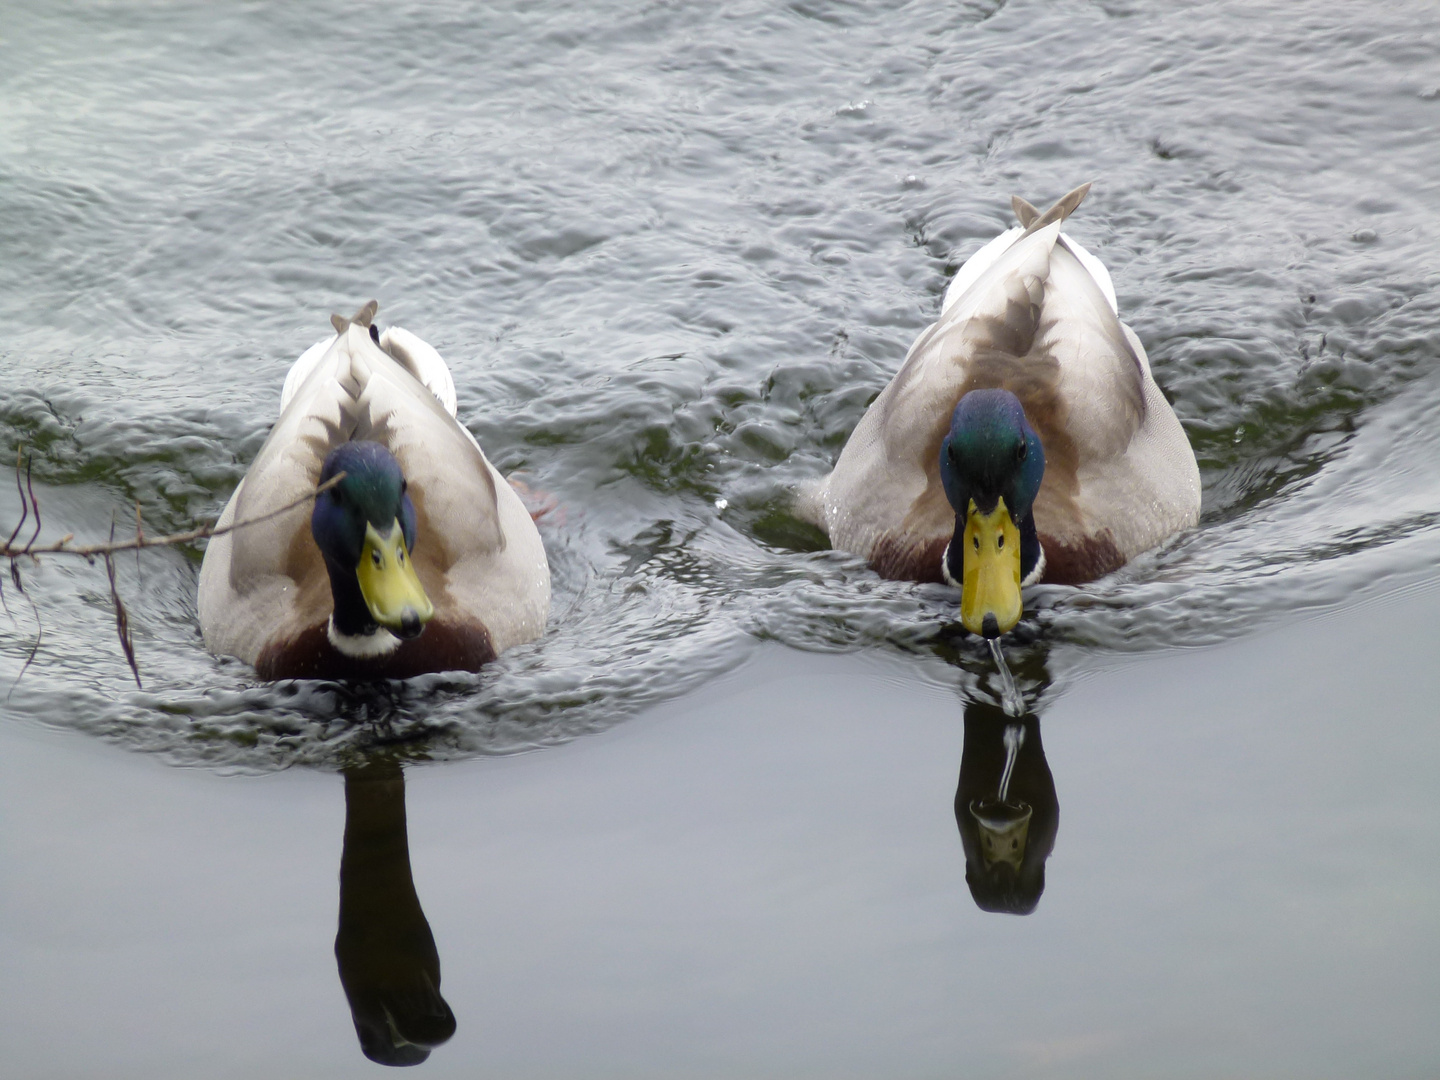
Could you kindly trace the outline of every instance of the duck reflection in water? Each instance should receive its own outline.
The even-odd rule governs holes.
[[[399,764],[390,760],[376,760],[345,772],[346,821],[340,871],[340,908],[335,950],[341,983],[349,1003],[360,1046],[366,1057],[383,1065],[406,1066],[425,1062],[431,1050],[454,1035],[456,1018],[440,992],[440,965],[434,939],[414,888],[408,851],[404,780]]]
[[[1041,742],[1039,718],[1032,713],[1016,718],[990,702],[971,700],[965,705],[964,742],[954,810],[966,857],[966,879],[976,904],[985,911],[1027,915],[1035,909],[1045,886],[1045,863],[1053,848],[1058,827],[1058,804],[1054,783]]]

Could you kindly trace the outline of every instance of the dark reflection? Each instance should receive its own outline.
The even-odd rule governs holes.
[[[963,751],[954,810],[966,857],[966,879],[975,902],[984,911],[1029,915],[1037,905],[1045,885],[1045,863],[1053,848],[1058,826],[1058,805],[1053,778],[1044,754],[1038,715],[1030,714],[1018,718],[1007,715],[1000,706],[985,701],[969,701],[965,707]]]
[[[1049,647],[1035,626],[1023,622],[1004,641],[1000,666],[987,644],[966,633],[957,625],[947,625],[928,643],[931,650],[971,676],[964,713],[964,741],[954,811],[966,858],[966,880],[976,905],[984,911],[1024,915],[1034,911],[1045,888],[1045,864],[1052,851],[1058,829],[1058,799],[1041,740],[1040,712],[1054,688],[1048,665]],[[1008,700],[1017,716],[1008,713],[1001,703]]]
[[[452,1037],[457,1023],[440,992],[440,965],[434,939],[414,888],[409,858],[403,773],[397,761],[382,758],[345,771],[346,821],[340,871],[339,928],[334,946],[341,980],[364,1056],[383,1065],[404,1066],[423,1063],[432,1049]]]

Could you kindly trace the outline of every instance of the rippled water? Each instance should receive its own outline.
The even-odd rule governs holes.
[[[1081,589],[1042,587],[1017,653],[1022,687],[1034,696],[1123,652],[1207,643],[1425,579],[1440,553],[1440,44],[1434,5],[1017,3],[298,4],[46,3],[8,4],[0,51],[0,463],[30,447],[47,534],[97,538],[141,509],[149,531],[182,529],[217,514],[267,434],[288,364],[328,330],[327,317],[378,297],[381,324],[400,323],[436,344],[455,372],[461,417],[499,467],[559,500],[543,529],[556,589],[549,633],[477,677],[437,676],[364,693],[329,684],[259,685],[245,666],[205,654],[195,625],[196,548],[119,559],[144,688],[137,690],[118,648],[102,570],[57,557],[19,567],[34,609],[7,584],[0,647],[5,716],[76,728],[180,762],[249,770],[303,763],[340,768],[369,742],[409,740],[413,757],[456,757],[563,741],[697,686],[772,640],[809,650],[902,650],[919,676],[991,690],[985,651],[958,634],[950,590],[882,581],[788,513],[793,486],[825,472],[969,253],[1007,224],[1011,192],[1042,204],[1086,179],[1096,186],[1071,227],[1111,268],[1121,304],[1198,451],[1206,500],[1200,527],[1106,580]],[[19,514],[14,492],[0,496],[0,523]]]

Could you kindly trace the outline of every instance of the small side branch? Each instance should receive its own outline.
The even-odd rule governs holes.
[[[138,688],[143,689],[139,673],[128,622],[128,614],[118,592],[113,554],[107,551],[103,554],[110,588],[110,595],[115,612],[117,634],[123,652],[135,679]],[[114,529],[114,522],[112,518],[110,535],[113,543]]]
[[[25,483],[30,505],[34,512],[35,518],[34,528],[26,547],[33,547],[41,531],[41,514],[39,504],[33,490],[32,477],[33,453],[26,458],[26,472]]]
[[[309,502],[342,481],[346,474],[342,472],[285,505],[267,513],[219,527],[213,524],[174,534],[151,537],[145,534],[138,499],[135,512],[136,528],[134,539],[116,541],[113,515],[108,542],[99,544],[72,545],[73,532],[47,545],[36,545],[42,526],[40,506],[33,488],[32,471],[33,454],[27,455],[23,445],[17,450],[16,483],[22,509],[20,520],[0,547],[0,558],[9,558],[11,582],[29,601],[37,622],[36,639],[11,691],[33,662],[43,639],[43,625],[33,599],[23,586],[18,561],[21,557],[48,554],[79,555],[93,562],[96,555],[103,558],[109,583],[110,597],[115,610],[116,630],[122,650],[138,687],[143,688],[136,658],[127,610],[118,592],[114,554],[125,550],[139,550],[185,543],[226,534],[273,519]],[[33,514],[34,529],[24,543],[17,542],[17,538]],[[9,610],[0,586],[0,604]],[[23,481],[21,475],[22,461],[24,466]]]
[[[17,450],[17,456],[15,476],[16,484],[22,507],[21,517],[5,542],[4,549],[7,552],[11,550],[30,513],[30,504],[25,487],[21,481],[20,468],[21,462],[25,457],[23,443]],[[17,591],[24,592],[15,558],[12,555],[10,565],[10,576]]]
[[[71,545],[72,533],[49,545],[34,545],[34,535],[26,545],[15,545],[13,534],[0,549],[0,557],[7,557],[13,560],[23,555],[65,554],[89,557],[106,555],[121,551],[146,549],[184,543],[226,534],[270,520],[312,500],[321,493],[336,486],[347,475],[342,471],[312,491],[275,510],[219,528],[214,525],[203,526],[185,532],[150,538],[139,531],[134,539],[86,545]],[[35,509],[37,520],[39,515],[37,503]]]

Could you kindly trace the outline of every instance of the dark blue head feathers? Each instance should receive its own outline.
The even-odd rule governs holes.
[[[953,411],[950,429],[940,447],[940,474],[947,498],[958,515],[965,515],[972,499],[981,512],[990,512],[1001,497],[1017,525],[1028,519],[1043,478],[1046,459],[1041,441],[1027,420],[1019,400],[1007,390],[987,389],[965,393]]]
[[[358,564],[365,539],[366,523],[373,525],[382,534],[389,531],[396,519],[400,521],[407,548],[413,552],[416,540],[416,519],[413,505],[406,491],[407,484],[399,463],[382,444],[366,441],[352,441],[337,447],[325,459],[319,480],[322,484],[343,471],[346,475],[340,483],[317,497],[312,514],[312,533],[327,561],[351,571]]]
[[[417,635],[431,608],[417,579],[413,581],[414,592],[406,592],[409,582],[402,584],[399,600],[381,601],[368,597],[358,577],[368,542],[373,546],[369,558],[376,566],[408,564],[416,543],[416,514],[401,467],[392,454],[380,443],[353,440],[332,450],[322,465],[321,484],[344,472],[344,479],[316,497],[311,519],[312,535],[324,558],[329,575],[334,606],[331,625],[341,635],[371,634],[382,619],[404,638]],[[398,520],[406,551],[381,554],[373,545],[392,535]]]

